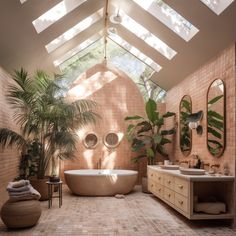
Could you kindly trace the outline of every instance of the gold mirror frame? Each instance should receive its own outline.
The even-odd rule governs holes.
[[[188,95],[184,95],[181,100],[179,106],[179,143],[180,149],[183,155],[187,157],[188,156],[190,155],[192,148],[192,131],[189,127],[187,122],[186,121],[187,115],[189,115],[192,113],[192,101],[190,96]],[[184,101],[187,101],[189,104],[189,108],[187,108],[188,106],[188,104],[184,104]],[[186,145],[182,144],[188,142],[189,140],[189,147],[188,149],[188,145]],[[183,132],[186,132],[185,137],[183,137]],[[186,115],[182,114],[184,112]],[[187,110],[188,109],[190,110]]]
[[[207,92],[207,102],[206,106],[207,112],[206,111],[207,117],[207,129],[206,140],[207,148],[210,154],[215,157],[219,157],[223,155],[225,149],[226,143],[226,122],[225,124],[226,116],[226,94],[224,81],[220,79],[215,79],[209,86]],[[211,93],[215,93],[214,97],[209,97],[210,95],[211,89],[212,89],[217,86],[217,90]],[[217,105],[215,104],[220,104],[222,108],[213,109]]]
[[[97,134],[93,132],[88,132],[90,133],[86,133],[84,137],[83,142],[84,146],[89,149],[93,149],[97,146],[99,141],[98,138]]]
[[[115,148],[119,145],[120,141],[119,135],[115,132],[114,131],[111,131],[107,132],[104,136],[104,137],[103,141],[106,147],[109,148]]]

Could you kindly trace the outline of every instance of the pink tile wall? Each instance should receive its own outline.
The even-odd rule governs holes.
[[[98,111],[102,118],[96,125],[91,125],[84,128],[78,132],[80,139],[78,142],[78,151],[76,155],[76,160],[61,162],[61,172],[70,169],[78,169],[95,168],[100,158],[102,163],[102,168],[119,169],[140,169],[140,176],[145,163],[136,164],[132,163],[131,159],[132,155],[130,145],[124,135],[128,124],[124,120],[124,118],[129,115],[144,115],[144,102],[142,96],[134,82],[123,73],[116,69],[110,66],[107,67],[102,64],[98,64],[81,75],[76,81],[70,90],[69,95],[69,99],[84,98],[94,100],[99,104]],[[120,134],[120,142],[119,146],[113,149],[110,149],[105,146],[103,142],[104,135],[110,131],[114,131]],[[99,143],[94,149],[87,149],[83,144],[83,138],[87,132],[94,132],[98,135]]]
[[[8,196],[6,190],[6,186],[8,182],[13,180],[18,174],[19,156],[20,158],[19,152],[11,149],[5,149],[4,151],[0,149],[0,207],[8,198]],[[9,75],[0,67],[0,127],[9,128],[17,130],[17,128],[14,124],[12,117],[12,112],[7,103],[5,95],[7,86],[8,86]]]
[[[202,121],[203,129],[203,134],[199,136],[194,130],[192,133],[192,150],[191,154],[198,154],[199,156],[204,162],[212,164],[219,163],[221,171],[223,166],[226,161],[229,165],[231,174],[235,175],[235,93],[235,45],[232,45],[206,64],[204,65],[195,72],[189,76],[179,84],[167,92],[166,103],[166,110],[173,111],[177,113],[177,119],[179,119],[179,104],[183,95],[190,95],[192,102],[192,111],[196,112],[200,110],[204,110],[204,116]],[[218,78],[221,79],[225,82],[226,88],[226,146],[224,154],[220,158],[212,157],[207,148],[206,141],[206,108],[207,90],[212,81]],[[179,146],[179,129],[176,136],[176,141],[172,151],[171,160],[179,160],[190,159],[190,157],[185,158],[181,152]]]

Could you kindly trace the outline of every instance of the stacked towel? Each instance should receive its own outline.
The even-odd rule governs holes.
[[[11,182],[9,183],[7,187],[7,189],[9,196],[9,200],[12,201],[31,200],[39,200],[41,196],[39,192],[33,188],[28,180],[19,180],[21,181]]]

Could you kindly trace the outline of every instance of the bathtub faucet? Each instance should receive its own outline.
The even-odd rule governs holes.
[[[97,169],[101,169],[102,165],[102,161],[100,157],[99,160],[96,165]]]

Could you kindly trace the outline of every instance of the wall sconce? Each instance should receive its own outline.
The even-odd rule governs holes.
[[[203,132],[203,128],[200,124],[203,117],[203,111],[198,111],[200,112],[190,114],[187,118],[186,121],[187,122],[189,127],[191,130],[196,129],[197,133],[197,134],[201,135]]]

